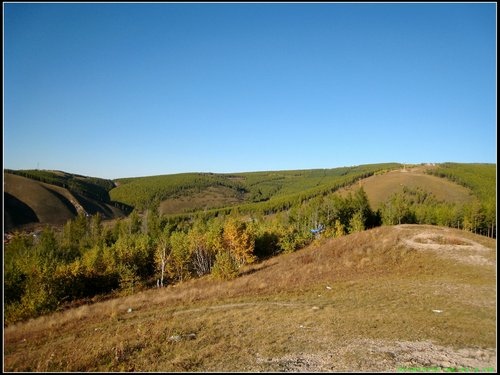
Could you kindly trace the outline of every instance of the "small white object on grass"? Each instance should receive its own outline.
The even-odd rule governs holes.
[[[444,311],[442,310],[431,310],[436,313],[440,313]]]
[[[332,288],[330,286],[326,286],[326,289],[331,290]]]

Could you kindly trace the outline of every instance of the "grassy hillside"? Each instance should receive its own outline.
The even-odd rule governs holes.
[[[78,213],[71,201],[75,199],[70,195],[70,193],[59,187],[43,183],[24,177],[8,173],[4,173],[4,192],[21,202],[33,212],[40,223],[49,223],[57,225],[61,225]],[[7,204],[5,208],[6,216],[15,217],[16,207],[12,212],[10,207]],[[12,221],[14,225],[26,224],[26,221]],[[6,230],[11,229],[6,226]],[[7,201],[10,201],[7,195]]]
[[[162,201],[159,206],[159,213],[167,215],[200,210],[206,210],[236,205],[245,202],[244,194],[240,194],[233,189],[223,186],[216,187],[208,187],[199,191],[192,191],[178,197],[173,197]]]
[[[483,202],[490,202],[496,200],[496,164],[464,163],[444,163],[438,165],[437,168],[428,169],[427,173],[440,177],[443,177],[472,190],[475,195]]]
[[[389,199],[392,194],[403,191],[404,187],[412,189],[420,188],[428,192],[433,194],[438,201],[444,201],[454,203],[463,203],[471,201],[473,197],[471,189],[448,180],[440,178],[433,174],[432,175],[427,171],[433,171],[438,167],[432,167],[421,165],[416,166],[407,167],[391,171],[385,174],[380,174],[374,175],[360,181],[359,183],[342,190],[341,193],[344,195],[362,186],[367,194],[371,205],[374,210],[380,208],[383,203]]]
[[[58,171],[20,171],[4,170],[5,229],[8,231],[38,223],[43,224],[62,225],[79,213],[94,214],[98,212],[105,218],[112,218],[124,216],[123,210],[117,207],[111,202],[107,191],[114,185],[112,181],[80,176]]]
[[[224,196],[237,196],[246,193],[244,187],[237,182],[222,175],[217,175],[209,173],[182,173],[184,174],[166,175],[136,178],[116,179],[117,187],[110,191],[110,197],[115,201],[123,202],[136,208],[141,210],[153,203],[159,204],[167,199],[174,199],[182,197],[187,197],[203,192],[212,187],[220,188],[225,187],[229,192]]]
[[[206,276],[162,289],[152,289],[126,297],[84,306],[6,327],[4,335],[4,371],[352,371],[399,371],[403,368],[432,367],[444,370],[470,368],[482,371],[496,371],[496,244],[494,240],[459,230],[427,226],[404,225],[392,227],[382,227],[316,243],[302,250],[241,268],[239,277],[230,281],[217,281]]]
[[[3,172],[22,176],[34,180],[65,188],[71,192],[99,201],[105,202],[109,202],[109,195],[108,193],[115,185],[113,181],[104,179],[73,174],[61,171],[39,170],[13,170],[7,169]]]
[[[336,190],[341,187],[350,184],[360,178],[367,177],[377,172],[398,168],[401,164],[393,163],[386,163],[327,169],[238,173],[229,174],[191,173],[134,178],[120,179],[116,180],[117,186],[109,192],[112,199],[142,209],[154,202],[158,203],[162,207],[170,207],[162,213],[180,213],[202,209],[211,208],[210,193],[217,189],[217,207],[242,205],[241,210],[248,211],[265,209],[270,210],[280,209],[284,206],[290,206],[294,201],[298,201]],[[199,203],[193,204],[192,199],[185,199],[186,205],[181,204],[180,198],[196,197]],[[169,201],[176,202],[171,205]],[[172,210],[172,205],[177,211]]]

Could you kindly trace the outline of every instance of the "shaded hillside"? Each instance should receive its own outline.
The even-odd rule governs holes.
[[[239,278],[229,281],[216,281],[207,276],[162,289],[151,289],[131,296],[84,306],[6,327],[4,345],[6,371],[251,371],[397,371],[418,367],[449,371],[453,368],[474,368],[480,371],[496,371],[496,241],[459,230],[429,226],[404,225],[392,227],[383,227],[315,243],[305,249],[273,258],[241,269]]]
[[[10,194],[6,192],[4,194],[4,227],[6,231],[9,231],[16,227],[31,223],[35,223],[39,221],[37,216],[35,212],[26,204]]]
[[[33,223],[45,224],[62,225],[79,213],[92,214],[99,212],[105,218],[123,217],[124,213],[109,201],[100,201],[90,197],[97,195],[91,192],[86,192],[82,194],[72,192],[65,187],[51,184],[19,175],[4,172],[4,199],[6,203],[4,213],[4,218],[6,223],[5,230],[9,231]]]
[[[105,202],[109,202],[109,195],[108,193],[115,185],[113,181],[104,179],[79,175],[61,171],[41,170],[14,170],[6,169],[3,173],[9,173],[25,177],[34,180],[61,187],[66,189],[71,192],[99,201]]]
[[[32,210],[38,219],[38,223],[45,223],[61,225],[77,214],[77,210],[66,195],[68,194],[57,187],[12,174],[4,173],[4,192],[14,197]],[[7,207],[5,207],[5,213],[11,217],[16,215]]]

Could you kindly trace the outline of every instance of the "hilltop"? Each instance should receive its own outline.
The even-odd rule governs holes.
[[[218,281],[208,275],[159,289],[155,288],[124,297],[82,306],[6,327],[4,341],[5,371],[393,371],[418,367],[463,368],[496,371],[496,240],[460,230],[426,225],[400,225],[380,227],[336,238],[316,240],[308,247],[289,254],[284,254],[241,268],[238,278],[228,281]]]

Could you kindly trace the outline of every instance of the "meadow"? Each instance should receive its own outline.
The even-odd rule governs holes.
[[[461,230],[431,226],[402,225],[381,227],[332,239],[318,239],[303,249],[242,267],[237,278],[227,281],[215,279],[208,275],[161,288],[150,289],[130,295],[62,311],[5,327],[4,370],[9,371],[252,371],[397,371],[402,368],[433,368],[443,371],[459,371],[468,368],[496,371],[496,253],[494,240]]]

